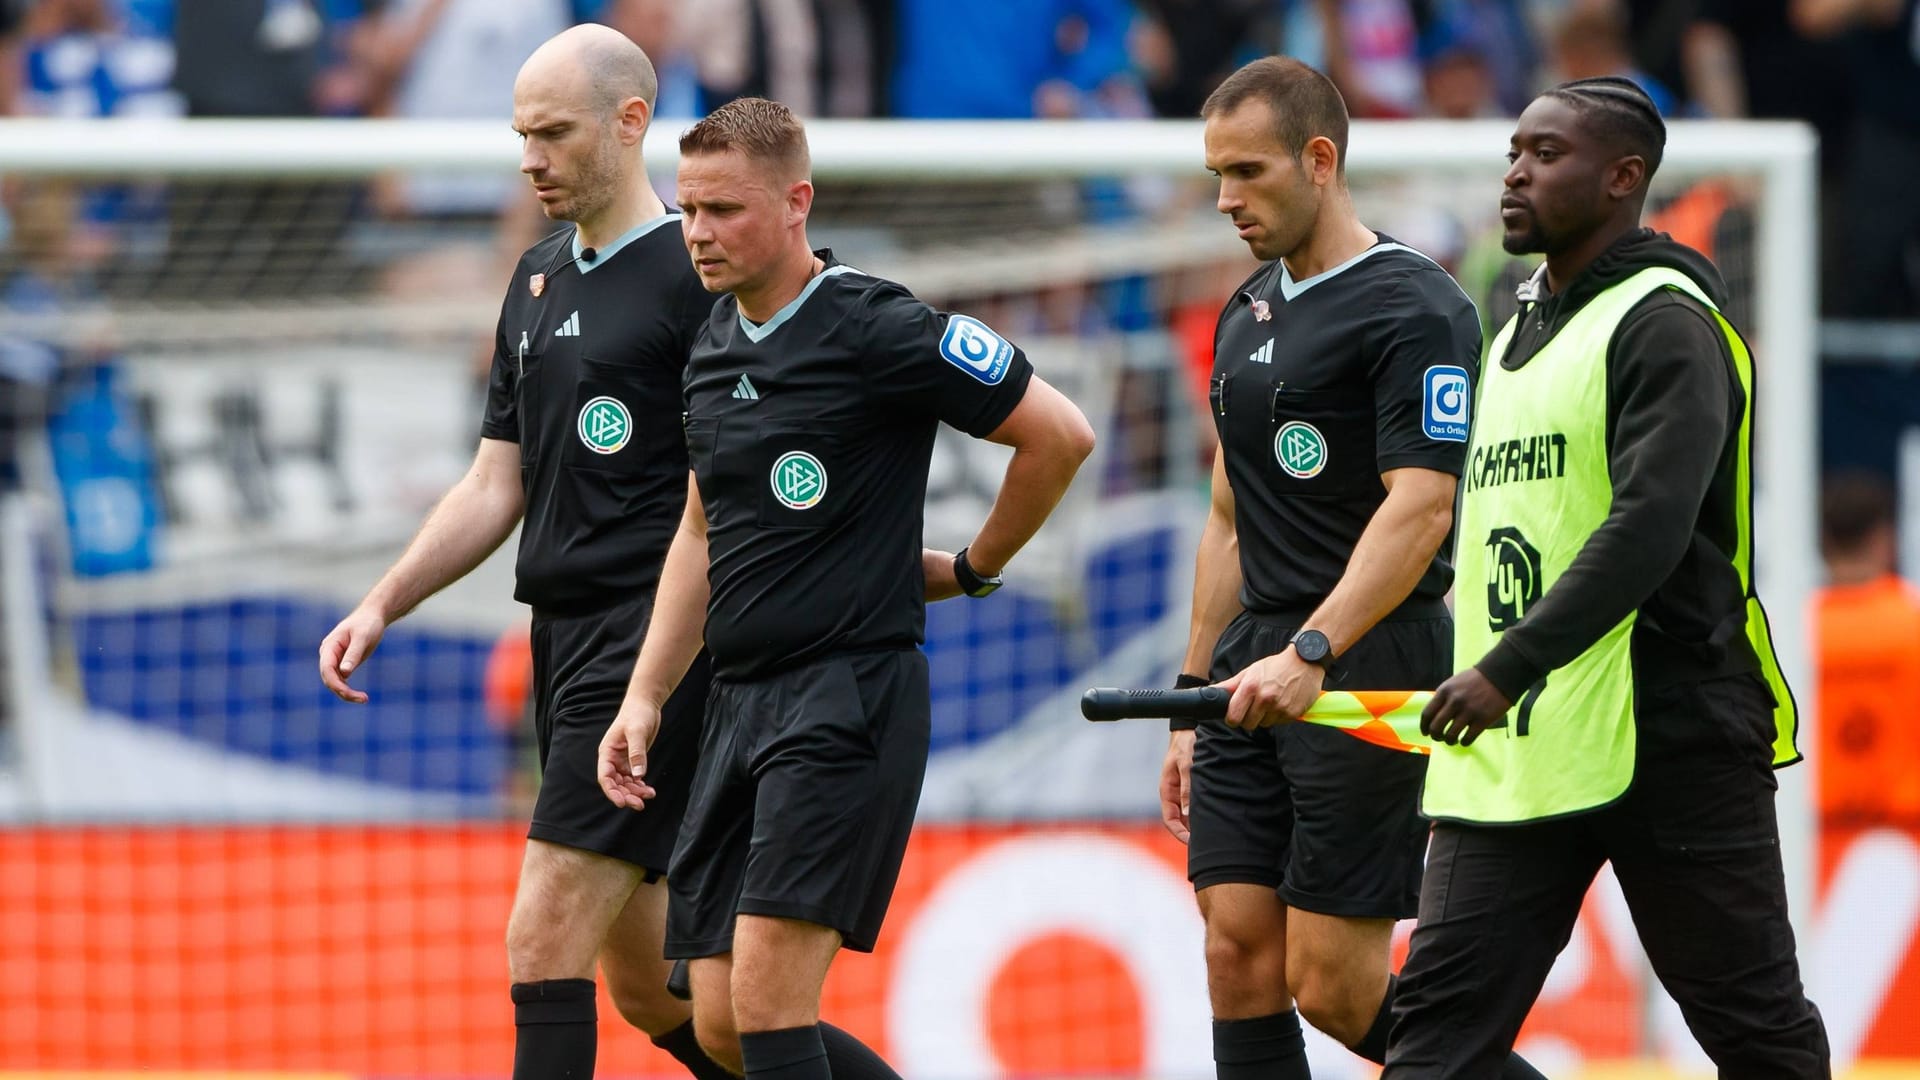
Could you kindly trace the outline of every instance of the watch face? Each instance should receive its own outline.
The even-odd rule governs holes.
[[[1302,659],[1311,663],[1319,663],[1327,659],[1330,652],[1330,642],[1322,632],[1309,630],[1295,636],[1293,643],[1296,652]]]
[[[982,598],[996,591],[1002,584],[1002,579],[998,577],[981,578],[973,588],[966,590],[968,596],[975,598]]]

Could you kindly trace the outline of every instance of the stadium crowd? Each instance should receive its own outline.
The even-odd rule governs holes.
[[[1911,0],[1084,0],[961,4],[916,0],[0,0],[0,113],[48,116],[360,116],[495,118],[508,108],[511,74],[532,46],[574,21],[611,24],[661,60],[660,117],[685,121],[739,96],[770,95],[803,116],[931,118],[1193,117],[1206,94],[1233,68],[1258,54],[1291,54],[1331,74],[1358,119],[1512,117],[1537,89],[1561,80],[1615,74],[1638,81],[1670,117],[1790,118],[1808,121],[1821,135],[1825,270],[1844,249],[1847,273],[1825,272],[1824,314],[1857,318],[1920,317],[1920,213],[1898,181],[1920,165],[1920,63]],[[284,187],[212,185],[176,192],[166,211],[95,196],[79,201],[80,222],[153,214],[194,221],[198,249],[209,258],[231,255],[240,238],[209,238],[211,206],[244,194],[260,204],[257,214],[223,216],[256,229],[275,213],[302,215],[311,230],[315,199],[350,210],[311,184],[295,199]],[[372,205],[383,217],[457,226],[490,219],[517,189],[510,178],[414,178],[377,186]],[[304,251],[300,267],[269,266],[252,287],[285,295],[340,278],[346,267]],[[81,269],[102,262],[107,244],[72,238]],[[1460,241],[1442,229],[1424,239],[1443,259]],[[5,201],[9,215],[22,215],[17,192]],[[519,231],[502,248],[524,248]]]

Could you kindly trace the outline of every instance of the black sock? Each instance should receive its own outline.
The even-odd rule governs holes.
[[[1213,1045],[1217,1080],[1311,1080],[1304,1045],[1304,1040],[1297,1013],[1291,1009],[1285,1012],[1250,1019],[1213,1021]]]
[[[828,1061],[834,1080],[902,1080],[899,1074],[886,1063],[877,1053],[850,1034],[828,1023],[821,1022],[818,1026]]]
[[[1377,1064],[1385,1064],[1387,1047],[1392,1025],[1392,1007],[1398,984],[1398,976],[1390,976],[1388,989],[1371,1027],[1359,1043],[1351,1048],[1357,1055]],[[1500,1080],[1545,1080],[1544,1076],[1516,1054],[1510,1054],[1498,1075]]]
[[[833,1074],[827,1058],[819,1025],[739,1034],[745,1076],[749,1080],[832,1080]]]
[[[513,1080],[588,1080],[593,1076],[597,1047],[597,1018],[594,981],[590,979],[563,979],[512,984],[511,996],[515,1006],[516,1041]]]
[[[667,1052],[684,1065],[695,1080],[736,1080],[732,1073],[709,1056],[698,1042],[692,1020],[690,1019],[678,1027],[662,1035],[652,1037],[653,1044]]]

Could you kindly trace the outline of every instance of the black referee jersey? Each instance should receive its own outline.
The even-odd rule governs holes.
[[[1467,437],[1472,386],[1477,378],[1481,331],[1473,305],[1445,270],[1415,250],[1381,236],[1373,247],[1335,268],[1296,283],[1280,259],[1262,265],[1229,300],[1217,322],[1210,401],[1235,502],[1245,609],[1261,614],[1306,616],[1324,600],[1341,578],[1364,529],[1386,496],[1380,474],[1407,466],[1461,474]],[[1452,580],[1452,566],[1439,554],[1403,605],[1430,609],[1442,599]]]
[[[993,432],[1019,404],[1033,372],[1023,352],[975,318],[936,312],[901,286],[839,263],[823,249],[824,268],[795,299],[761,326],[744,320],[732,295],[715,304],[686,369],[687,441],[708,520],[711,596],[706,634],[716,677],[756,679],[828,654],[916,647],[924,635],[924,579],[921,558],[927,475],[937,426],[942,421],[977,437]]]
[[[681,386],[687,356],[714,300],[697,278],[683,244],[678,213],[645,222],[585,260],[576,230],[559,230],[521,256],[503,304],[497,332],[482,435],[520,444],[525,513],[516,566],[515,598],[544,614],[579,614],[623,602],[653,589],[686,500],[687,456],[681,430]]]

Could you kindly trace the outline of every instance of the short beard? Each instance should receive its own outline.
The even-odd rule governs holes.
[[[620,172],[617,162],[617,142],[609,138],[597,147],[593,156],[583,163],[573,188],[574,197],[567,206],[558,209],[553,216],[558,219],[577,223],[586,218],[594,217],[603,211],[614,201]]]
[[[1501,242],[1504,251],[1509,254],[1519,256],[1539,253],[1545,250],[1544,241],[1537,228],[1531,228],[1527,231],[1517,235],[1503,234]]]

